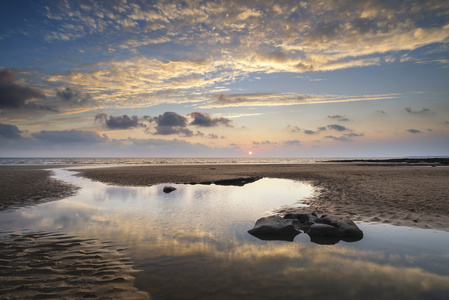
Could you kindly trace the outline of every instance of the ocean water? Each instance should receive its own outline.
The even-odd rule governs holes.
[[[0,165],[120,165],[139,164],[162,165],[166,164],[173,165],[209,164],[310,164],[334,160],[345,160],[356,159],[354,158],[270,158],[257,158],[253,157],[243,158],[74,158],[66,157],[53,158],[0,158]]]

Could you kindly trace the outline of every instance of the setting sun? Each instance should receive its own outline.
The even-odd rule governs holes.
[[[249,151],[248,154],[251,155],[254,153],[251,151]]]

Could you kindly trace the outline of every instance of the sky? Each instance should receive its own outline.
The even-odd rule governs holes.
[[[320,157],[370,157],[449,156],[449,0],[416,0],[232,1],[203,1],[63,0],[0,0],[0,157]]]

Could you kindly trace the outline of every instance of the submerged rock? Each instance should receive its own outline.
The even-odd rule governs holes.
[[[247,232],[260,239],[267,240],[280,240],[293,241],[294,237],[300,233],[300,224],[298,220],[294,219],[284,219],[277,215],[261,218],[257,220],[255,226]]]
[[[170,193],[176,190],[176,188],[172,186],[166,186],[163,188],[163,192],[166,193]]]

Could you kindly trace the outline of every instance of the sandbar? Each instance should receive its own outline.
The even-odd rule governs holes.
[[[258,176],[272,178],[282,178],[295,180],[306,181],[315,186],[318,192],[312,197],[306,200],[307,208],[297,208],[293,207],[279,213],[307,211],[319,214],[330,214],[347,217],[357,221],[385,223],[423,228],[431,228],[449,231],[449,167],[445,166],[381,165],[361,165],[354,163],[319,163],[315,164],[250,164],[176,165],[147,165],[114,167],[78,170],[80,175],[91,179],[109,184],[127,186],[148,186],[167,183],[186,183],[225,179],[246,176]]]

